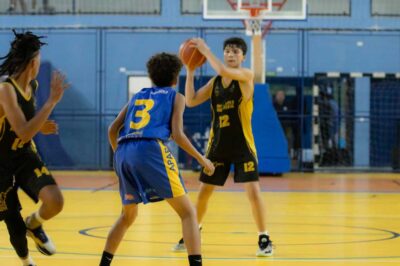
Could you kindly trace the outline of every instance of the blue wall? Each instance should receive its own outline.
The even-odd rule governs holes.
[[[52,116],[60,123],[60,138],[67,152],[74,160],[74,168],[109,168],[110,156],[106,133],[107,126],[127,100],[127,75],[119,71],[122,66],[131,71],[144,72],[147,59],[154,53],[160,51],[177,52],[180,44],[187,38],[198,36],[205,38],[211,49],[221,58],[222,54],[221,42],[227,37],[233,35],[244,36],[243,25],[238,21],[203,21],[200,15],[180,15],[180,0],[168,0],[169,6],[163,0],[161,16],[75,16],[67,15],[45,16],[0,16],[0,55],[6,54],[12,36],[10,28],[30,29],[36,33],[46,35],[49,45],[42,49],[42,60],[50,63],[54,69],[59,69],[65,73],[71,86]],[[314,73],[330,71],[347,72],[400,72],[400,20],[394,17],[384,18],[371,18],[370,13],[370,1],[362,0],[352,0],[352,17],[311,17],[306,21],[285,22],[281,21],[274,24],[274,30],[266,37],[267,71],[283,77],[312,77]],[[197,74],[211,77],[215,72],[207,64]],[[250,67],[250,56],[246,61],[245,66]],[[249,45],[251,40],[245,37]],[[277,67],[283,71],[277,73]]]

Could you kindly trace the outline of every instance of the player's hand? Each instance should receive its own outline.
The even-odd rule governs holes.
[[[190,43],[192,44],[190,45],[198,49],[203,55],[210,50],[209,49],[209,48],[203,39],[199,38],[193,38]]]
[[[58,124],[53,120],[47,120],[43,125],[40,130],[40,133],[45,134],[43,135],[58,134]]]
[[[203,172],[208,175],[210,176],[214,174],[215,168],[213,164],[209,159],[205,158],[203,158],[202,166],[204,167]]]
[[[69,86],[70,85],[65,82],[65,76],[58,71],[54,71],[52,74],[51,84],[49,100],[51,103],[56,104],[60,101],[64,93],[64,92]]]

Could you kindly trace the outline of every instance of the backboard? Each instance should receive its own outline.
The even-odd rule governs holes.
[[[204,19],[241,19],[245,20],[249,19],[272,20],[306,20],[306,0],[203,0],[203,15]]]

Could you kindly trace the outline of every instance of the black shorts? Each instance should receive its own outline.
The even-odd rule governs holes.
[[[14,185],[14,180],[12,174],[6,173],[4,170],[0,169],[0,221],[5,219],[5,217],[7,213],[14,212],[18,212],[21,210],[21,206],[18,197],[17,193],[17,189]]]
[[[202,170],[200,177],[200,181],[207,184],[215,185],[219,186],[223,186],[228,178],[232,163],[234,166],[234,183],[244,183],[258,181],[259,179],[257,159],[251,158],[249,160],[242,162],[223,161],[213,160],[210,159],[213,163],[215,167],[215,173],[211,176],[206,175]]]
[[[30,151],[32,152],[27,152],[18,156],[15,161],[14,176],[15,176],[16,186],[20,187],[33,201],[38,202],[38,196],[41,189],[46,186],[51,185],[56,185],[55,181],[51,174],[37,153]]]

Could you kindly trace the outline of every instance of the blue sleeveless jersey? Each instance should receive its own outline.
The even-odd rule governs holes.
[[[128,139],[147,138],[165,140],[169,140],[171,133],[171,121],[176,92],[173,88],[167,87],[162,88],[144,88],[139,92],[130,100],[125,118],[124,124],[119,133],[118,142]]]

